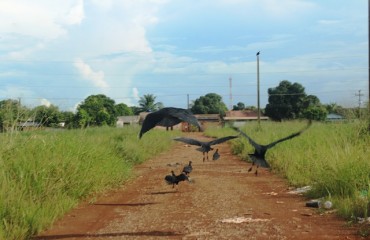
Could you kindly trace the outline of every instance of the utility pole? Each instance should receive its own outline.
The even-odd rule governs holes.
[[[361,97],[365,95],[363,94],[361,94],[361,90],[359,90],[357,95],[356,93],[355,96],[358,96],[358,104],[359,114],[359,118],[361,118],[361,105],[362,101]]]
[[[370,116],[370,0],[368,0],[368,116]],[[370,119],[369,121],[369,131],[370,129]]]
[[[258,121],[258,125],[260,128],[260,87],[259,70],[259,59],[260,51],[258,51],[256,55],[257,57],[257,109],[258,113],[257,111]]]

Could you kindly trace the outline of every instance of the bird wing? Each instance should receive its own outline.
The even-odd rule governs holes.
[[[139,134],[139,138],[141,138],[144,133],[145,133],[156,126],[159,122],[163,120],[163,113],[162,109],[155,112],[149,113],[145,118],[142,124],[142,127]]]
[[[166,175],[165,177],[165,181],[169,184],[174,184],[176,181],[176,177],[175,177],[171,175]]]
[[[199,128],[201,128],[201,126],[197,119],[190,111],[186,109],[176,108],[168,108],[168,114],[173,117],[180,119],[182,121],[187,122]]]
[[[292,134],[288,136],[273,142],[265,146],[267,149],[271,148],[277,144],[284,141],[288,140],[300,135],[302,133],[306,130],[312,125],[312,121],[309,121],[307,125],[303,129],[298,132]]]
[[[182,137],[177,137],[179,138],[174,138],[173,140],[182,142],[192,145],[202,146],[202,142],[199,141],[195,139]]]
[[[239,129],[235,127],[232,128],[237,131],[246,138],[247,138],[250,144],[254,147],[257,152],[258,150],[258,152],[262,150],[262,145],[261,145],[257,143],[245,133]]]
[[[171,127],[180,123],[181,121],[180,119],[169,116],[168,117],[164,117],[161,121],[157,123],[157,125],[167,127]]]
[[[237,138],[239,136],[229,136],[225,137],[219,138],[209,142],[209,145],[214,145],[222,143],[231,139]]]
[[[183,173],[179,174],[181,175],[176,176],[176,178],[178,182],[187,180],[188,182],[189,180],[189,178]]]

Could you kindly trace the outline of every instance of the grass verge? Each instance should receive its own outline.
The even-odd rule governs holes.
[[[27,239],[49,226],[69,210],[78,204],[81,200],[111,188],[119,186],[124,181],[130,177],[132,167],[163,151],[167,150],[172,144],[171,138],[176,132],[168,132],[153,130],[145,134],[140,141],[137,136],[139,128],[128,127],[119,129],[118,128],[94,128],[82,130],[56,131],[45,131],[29,132],[10,135],[0,135],[1,144],[0,149],[0,239]]]

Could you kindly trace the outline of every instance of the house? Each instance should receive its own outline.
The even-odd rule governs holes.
[[[140,116],[138,115],[134,115],[136,116],[121,116],[117,117],[117,119],[116,126],[118,127],[122,127],[126,125],[130,125],[139,124]]]
[[[21,131],[28,131],[40,129],[42,126],[42,124],[34,121],[31,119],[26,120],[28,121],[23,122],[19,122],[17,125],[17,129]]]
[[[250,121],[254,121],[258,120],[258,114],[256,111],[250,110],[238,110],[236,111],[227,111],[223,120],[224,124],[227,123],[233,122],[234,126],[242,125],[246,122]],[[260,114],[260,120],[267,120],[270,119],[262,114]]]
[[[221,124],[222,123],[222,119],[220,115],[221,114],[196,114],[193,116],[195,116],[201,125],[204,129],[210,126],[216,126]]]
[[[327,121],[331,122],[342,121],[346,119],[341,115],[333,113],[329,113],[326,118],[326,122]]]

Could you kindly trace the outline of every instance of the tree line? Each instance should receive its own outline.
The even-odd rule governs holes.
[[[155,111],[164,107],[163,103],[156,101],[156,97],[152,94],[147,94],[140,98],[138,102],[138,106],[128,106],[123,103],[116,104],[114,100],[102,94],[88,96],[83,102],[81,102],[78,106],[75,112],[69,111],[60,111],[58,107],[54,105],[46,106],[42,105],[31,109],[21,105],[20,101],[11,99],[0,101],[0,131],[15,130],[20,122],[30,121],[40,123],[46,127],[58,127],[62,121],[65,128],[82,128],[90,126],[115,126],[118,116],[124,116],[137,115],[141,112],[146,112]],[[303,118],[315,120],[325,120],[328,113],[335,113],[348,115],[348,111],[334,103],[327,105],[322,104],[317,96],[311,95],[307,95],[303,86],[298,83],[292,83],[284,79],[277,87],[268,89],[268,103],[264,109],[262,109],[262,113],[272,119],[277,121]],[[219,114],[223,116],[228,109],[223,101],[221,96],[215,93],[208,93],[192,102],[190,109],[194,114]],[[233,106],[233,110],[249,110],[256,111],[256,107],[252,106],[246,106],[244,103],[240,102]]]

